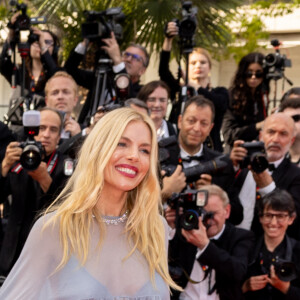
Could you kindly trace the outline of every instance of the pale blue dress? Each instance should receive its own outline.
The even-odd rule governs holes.
[[[99,240],[99,227],[94,220],[91,230],[90,252],[85,265],[82,268],[74,255],[61,270],[54,272],[61,259],[62,250],[59,240],[58,226],[50,227],[41,232],[45,217],[41,217],[35,224],[28,238],[20,257],[0,290],[0,299],[11,300],[24,299],[37,299],[44,300],[49,299],[72,300],[90,300],[95,299],[100,300],[163,300],[170,299],[168,287],[159,274],[155,274],[155,287],[150,280],[148,265],[144,257],[137,251],[127,260],[123,260],[129,251],[129,247],[124,230],[125,223],[106,225],[107,233],[100,251],[97,244]],[[168,231],[166,228],[166,242]]]

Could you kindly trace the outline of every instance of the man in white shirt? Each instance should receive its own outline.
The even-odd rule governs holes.
[[[272,164],[272,168],[267,169],[262,172],[257,173],[252,170],[249,173],[247,169],[238,171],[237,181],[241,188],[240,197],[244,210],[244,219],[240,227],[248,229],[252,228],[256,234],[261,234],[261,226],[259,225],[257,213],[255,212],[256,200],[255,188],[261,197],[273,191],[276,187],[287,190],[294,198],[298,216],[300,213],[300,170],[286,158],[286,156],[295,139],[296,131],[295,124],[292,118],[283,113],[275,113],[266,118],[260,136],[260,140],[264,142],[266,157],[269,163]],[[234,144],[231,154],[231,158],[234,165],[238,168],[239,164],[247,155],[247,150],[241,146],[245,141],[237,140]],[[300,225],[297,222],[289,228],[289,235],[297,239],[300,239],[300,230],[296,227]]]
[[[211,216],[208,219],[202,222],[202,217],[199,217],[198,229],[186,230],[181,227],[177,221],[176,235],[170,242],[170,250],[169,254],[170,268],[170,272],[174,279],[184,290],[181,294],[174,292],[172,299],[183,299],[187,300],[200,299],[210,300],[237,299],[242,299],[242,294],[240,285],[246,273],[248,261],[248,255],[253,243],[254,236],[250,231],[236,228],[226,221],[229,217],[231,207],[229,203],[229,199],[226,192],[216,185],[205,185],[200,189],[208,192],[207,204],[204,206],[204,210]],[[166,218],[170,226],[174,229],[175,225],[174,219],[171,214],[166,214]]]

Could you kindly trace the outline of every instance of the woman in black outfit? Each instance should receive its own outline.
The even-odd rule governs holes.
[[[293,239],[286,235],[287,227],[292,224],[296,216],[295,203],[289,193],[283,190],[277,189],[267,195],[259,201],[259,210],[260,222],[263,228],[264,232],[263,236],[258,239],[255,247],[250,265],[248,267],[247,278],[242,287],[246,299],[267,300],[296,300],[300,299],[300,242]],[[290,266],[287,269],[282,263],[283,261],[288,262]]]
[[[227,147],[232,147],[235,140],[252,141],[258,137],[259,131],[262,127],[263,122],[267,115],[268,105],[269,84],[263,66],[264,55],[257,52],[253,52],[243,57],[240,62],[231,87],[229,91],[230,95],[230,105],[224,116],[222,128],[225,143]]]
[[[210,81],[210,73],[212,65],[212,61],[209,52],[202,48],[194,48],[192,53],[189,54],[188,79],[188,86],[192,89],[191,96],[194,94],[202,95],[214,103],[216,114],[214,122],[214,126],[210,134],[210,147],[218,151],[223,151],[222,142],[221,143],[220,133],[223,117],[224,114],[228,106],[229,99],[227,89],[223,87],[212,88]],[[173,39],[178,33],[178,28],[175,22],[169,22],[167,28],[167,35],[164,41],[161,54],[159,68],[160,79],[167,83],[171,91],[171,99],[175,100],[175,94],[180,91],[181,86],[178,80],[174,78],[169,68],[170,52],[172,48],[172,43]]]
[[[32,28],[32,32],[35,36],[35,38],[29,38],[28,41],[30,47],[28,55],[25,58],[25,80],[24,84],[25,92],[25,96],[33,98],[34,94],[44,96],[44,88],[47,81],[58,69],[58,55],[59,41],[55,34],[48,30],[39,30],[35,28]],[[18,21],[19,13],[16,13],[11,19],[9,26],[9,32],[7,40],[4,44],[0,60],[0,71],[13,88],[21,86],[22,76],[22,67],[14,64],[11,57],[12,53],[15,49],[16,44],[15,39],[16,38],[15,25]],[[20,90],[16,89],[12,99],[17,98],[22,95],[21,94]],[[44,100],[41,98],[39,103],[35,103],[35,108],[45,105]]]

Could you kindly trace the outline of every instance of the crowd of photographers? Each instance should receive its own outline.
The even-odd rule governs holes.
[[[85,137],[104,114],[123,105],[139,110],[150,115],[157,130],[159,149],[159,167],[165,218],[170,226],[169,267],[173,279],[183,288],[183,292],[173,292],[172,299],[272,299],[300,299],[300,293],[300,128],[300,88],[294,88],[284,95],[279,107],[270,114],[268,107],[269,81],[273,79],[275,70],[282,72],[287,64],[286,58],[280,55],[264,57],[261,53],[251,53],[242,58],[230,88],[212,87],[210,81],[211,57],[205,49],[184,45],[188,59],[187,70],[182,74],[185,84],[174,78],[168,66],[173,40],[180,33],[180,24],[171,21],[167,24],[159,68],[160,80],[149,82],[142,86],[140,80],[149,63],[149,55],[142,45],[131,44],[121,53],[114,30],[96,42],[86,33],[83,41],[76,46],[63,66],[57,66],[58,39],[53,33],[34,29],[20,68],[13,60],[13,49],[21,43],[15,38],[20,28],[15,27],[21,14],[16,13],[9,24],[10,34],[1,54],[0,71],[15,89],[19,86],[19,94],[12,99],[5,121],[10,127],[0,121],[0,200],[3,205],[1,231],[0,274],[4,279],[18,258],[31,227],[38,213],[52,202],[63,187],[76,166],[76,156]],[[93,70],[85,70],[80,67],[91,41],[97,49]],[[78,85],[89,90],[78,120],[72,115],[79,99]],[[171,100],[173,105],[171,116],[166,121],[167,107]],[[275,68],[272,59],[280,56],[281,62],[276,61]],[[36,104],[35,94],[41,96]]]

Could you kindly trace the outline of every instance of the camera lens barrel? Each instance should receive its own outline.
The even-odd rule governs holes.
[[[182,215],[180,220],[180,224],[183,229],[188,230],[198,229],[199,217],[200,216],[198,212],[196,210],[190,209],[188,210],[186,210]]]
[[[23,168],[27,170],[35,170],[40,165],[42,158],[42,156],[40,150],[37,145],[31,144],[29,144],[25,146],[20,158],[20,162]]]

